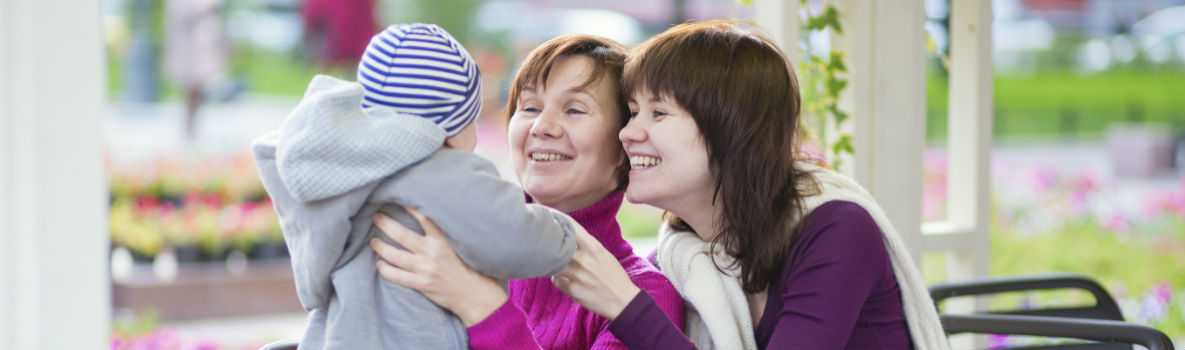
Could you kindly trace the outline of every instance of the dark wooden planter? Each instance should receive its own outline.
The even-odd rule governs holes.
[[[248,252],[248,257],[253,260],[265,260],[287,258],[288,256],[288,251],[285,242],[262,242],[264,243],[259,243],[253,246],[250,252]]]
[[[234,317],[281,313],[303,313],[296,294],[290,265],[287,259],[274,259],[265,261],[250,261],[242,271],[230,272],[225,263],[217,262],[179,264],[177,274],[172,280],[162,280],[156,276],[150,265],[136,266],[130,277],[122,281],[114,281],[112,287],[112,302],[115,309],[128,309],[139,312],[155,310],[162,321],[172,321],[222,317]]]
[[[129,248],[125,248],[130,252],[132,257],[135,264],[142,264],[147,265],[151,264],[154,260],[156,256],[141,253]]]
[[[230,250],[226,248],[222,248],[215,250],[201,250],[201,261],[205,262],[216,263],[220,263],[225,262],[228,256],[229,256]]]
[[[173,248],[174,252],[178,263],[194,263],[202,261],[202,253],[199,247],[195,245],[181,245]]]

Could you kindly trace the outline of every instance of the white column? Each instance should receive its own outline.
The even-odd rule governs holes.
[[[838,43],[847,54],[850,84],[841,104],[850,110],[855,152],[853,165],[854,177],[874,195],[908,245],[914,260],[920,262],[921,242],[922,157],[925,133],[925,84],[924,14],[922,0],[883,1],[879,0],[845,0],[840,3],[845,32]]]
[[[800,25],[799,20],[800,5],[798,0],[753,0],[754,15],[757,23],[774,42],[785,51],[786,56],[796,63],[800,57],[799,50]]]
[[[0,0],[0,349],[109,349],[110,296],[107,263],[106,182],[102,171],[100,117],[103,100],[104,72],[99,1],[39,0]]]
[[[992,33],[992,2],[975,0],[953,0],[951,8],[951,46],[949,128],[948,150],[949,154],[947,219],[948,223],[946,232],[939,231],[934,234],[957,235],[946,239],[958,241],[948,245],[948,269],[952,279],[981,278],[987,276],[990,251],[990,149],[992,137],[993,104]],[[936,235],[934,239],[942,239]]]
[[[876,72],[873,53],[875,49],[873,45],[876,18],[873,14],[873,0],[843,0],[840,4],[841,19],[845,27],[845,34],[832,36],[835,46],[846,53],[849,85],[840,100],[840,108],[849,112],[852,117],[848,123],[847,129],[853,134],[854,159],[844,159],[849,175],[871,191],[873,172],[871,159],[875,151],[872,146],[877,135],[873,133],[875,122],[870,115],[875,107],[873,94],[875,90],[871,82]]]

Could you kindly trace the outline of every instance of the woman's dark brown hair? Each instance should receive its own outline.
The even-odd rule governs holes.
[[[605,79],[613,85],[614,100],[618,119],[617,131],[624,127],[628,122],[629,111],[626,96],[618,85],[622,76],[627,52],[624,46],[608,38],[589,35],[563,35],[544,42],[531,51],[525,58],[514,78],[510,89],[507,107],[507,121],[517,110],[518,100],[523,90],[530,87],[544,88],[551,71],[556,62],[562,58],[573,56],[583,56],[591,59],[593,68],[587,80],[580,85],[582,89]],[[629,161],[622,149],[621,156],[622,160],[617,169],[618,190],[625,188],[628,183]]]
[[[801,199],[814,183],[809,175],[795,166],[801,100],[796,75],[788,60],[771,41],[732,22],[706,21],[678,25],[648,40],[635,49],[627,60],[623,80],[623,89],[626,94],[643,91],[672,100],[690,113],[702,135],[709,159],[709,170],[715,179],[713,201],[719,209],[721,232],[712,239],[713,250],[720,247],[739,264],[743,289],[748,293],[764,292],[780,272],[794,242],[802,209]],[[689,231],[694,230],[682,219],[669,214],[668,222],[675,229]]]

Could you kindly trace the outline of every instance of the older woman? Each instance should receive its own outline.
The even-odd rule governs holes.
[[[668,280],[648,262],[634,255],[631,247],[623,238],[615,216],[624,198],[629,165],[616,135],[626,122],[627,106],[618,86],[625,59],[625,48],[611,40],[589,36],[562,36],[542,44],[528,55],[512,85],[509,103],[509,138],[514,169],[528,199],[568,213],[591,234],[578,237],[580,245],[602,248],[597,265],[610,265],[625,275],[630,287],[621,292],[636,294],[643,290],[655,303],[659,318],[682,325],[682,301]],[[457,314],[468,328],[472,349],[625,349],[625,345],[607,328],[612,317],[581,306],[554,286],[548,277],[510,281],[505,292],[497,282],[474,272],[459,260],[434,226],[424,221],[427,236],[417,236],[386,217],[376,217],[376,224],[402,245],[409,248],[411,254],[403,254],[390,245],[376,244],[375,249],[384,260],[378,267],[382,276],[392,282],[419,290],[441,306]],[[583,261],[577,256],[572,263]]]

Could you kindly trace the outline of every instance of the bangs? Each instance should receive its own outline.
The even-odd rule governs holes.
[[[609,39],[590,35],[568,35],[555,38],[544,43],[528,54],[512,84],[510,105],[517,104],[517,100],[523,90],[541,88],[545,88],[552,69],[559,60],[572,56],[585,56],[591,58],[593,62],[590,75],[578,86],[583,89],[587,88],[608,76],[612,79],[618,79],[619,71],[625,60],[625,48]],[[612,71],[616,68],[617,72]]]
[[[677,70],[671,67],[685,67],[687,62],[679,58],[687,52],[686,47],[674,43],[675,39],[683,38],[668,38],[671,40],[659,40],[645,43],[634,50],[625,65],[621,85],[622,92],[630,100],[637,93],[645,91],[657,97],[662,96],[673,97],[675,86],[686,86],[685,74],[678,74]]]
[[[734,55],[744,38],[750,38],[759,41],[754,34],[740,28],[741,23],[721,20],[681,24],[641,44],[632,51],[625,65],[621,84],[623,93],[628,97],[644,90],[655,96],[673,98],[682,105],[704,96],[705,91],[727,88],[731,62],[739,58]]]
[[[545,55],[536,59],[528,59],[522,68],[522,72],[516,78],[514,84],[520,86],[524,89],[546,88],[546,83],[550,75],[552,69],[558,60],[579,54],[573,52],[587,52],[591,57],[593,52],[598,50],[607,51],[605,47],[600,47],[590,50],[581,50],[581,45],[586,43],[573,42],[568,45],[559,47]],[[604,77],[606,66],[599,64],[593,64],[592,70],[586,80],[578,86],[582,89],[594,84]]]

